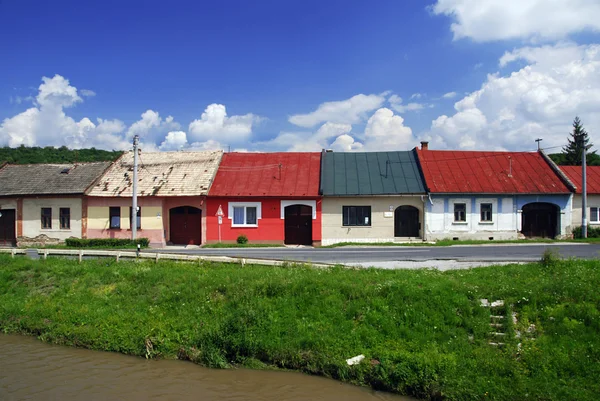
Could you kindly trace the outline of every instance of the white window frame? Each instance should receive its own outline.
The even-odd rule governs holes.
[[[261,202],[228,202],[228,213],[227,217],[231,222],[231,227],[258,227],[259,220],[262,218]],[[251,207],[256,207],[257,215],[257,224],[234,224],[233,215],[234,215],[233,211],[235,207],[244,207],[244,223],[246,220],[246,208]]]
[[[312,218],[314,221],[317,217],[316,208],[316,200],[280,200],[280,219],[285,219],[285,208],[289,206],[296,205],[301,205],[308,206],[312,208]]]
[[[449,201],[449,206],[448,213],[450,216],[451,224],[457,226],[469,226],[471,221],[471,202],[472,202],[470,198],[450,198]],[[454,220],[454,204],[465,203],[465,221],[458,221]]]
[[[600,224],[600,207],[596,206],[592,206],[591,208],[590,206],[589,217],[590,217],[589,222],[591,224]],[[597,214],[598,220],[592,220],[592,209],[595,209],[593,208],[598,209]]]

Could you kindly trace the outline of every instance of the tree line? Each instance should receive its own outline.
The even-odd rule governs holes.
[[[64,146],[58,148],[49,146],[45,147],[29,147],[22,145],[16,148],[6,147],[0,147],[0,163],[7,162],[13,164],[58,163],[96,162],[99,161],[114,161],[124,153],[121,151],[107,151],[94,148],[84,149],[70,149]]]

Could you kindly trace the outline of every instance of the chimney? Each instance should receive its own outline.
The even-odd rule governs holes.
[[[428,141],[421,141],[421,150],[428,150]]]

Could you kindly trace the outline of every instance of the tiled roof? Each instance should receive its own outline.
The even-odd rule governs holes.
[[[586,169],[587,182],[586,183],[586,193],[591,194],[600,194],[600,166],[587,166]],[[560,166],[560,168],[576,187],[576,193],[581,194],[582,192],[582,166]]]
[[[202,152],[157,152],[141,153],[138,159],[138,183],[137,190],[138,196],[195,196],[207,194],[222,155],[222,151],[204,151]],[[133,161],[133,152],[127,152],[113,164],[109,170],[105,173],[94,187],[87,194],[91,196],[116,197],[132,197]]]
[[[228,153],[224,154],[213,184],[210,191],[210,196],[251,196],[262,197],[269,196],[292,197],[314,197],[318,195],[321,153],[287,152],[279,153]]]
[[[322,194],[327,196],[368,195],[411,194],[425,194],[425,189],[414,151],[397,151],[395,152],[358,152],[346,153],[326,152],[324,155],[321,184]]]
[[[103,173],[111,162],[94,162],[92,163],[64,164],[49,164],[5,165],[0,171],[0,196],[31,195],[46,195],[81,194]]]
[[[505,193],[510,194],[529,193],[534,194],[557,193],[570,193],[568,188],[540,152],[496,152],[425,150],[418,149],[417,152],[426,183],[431,193],[477,193],[496,194]]]

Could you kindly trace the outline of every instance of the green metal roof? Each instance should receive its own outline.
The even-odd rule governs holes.
[[[325,152],[322,157],[321,182],[321,193],[325,196],[368,195],[417,194],[422,194],[426,192],[415,151],[397,151],[395,152],[357,152],[347,153]]]

